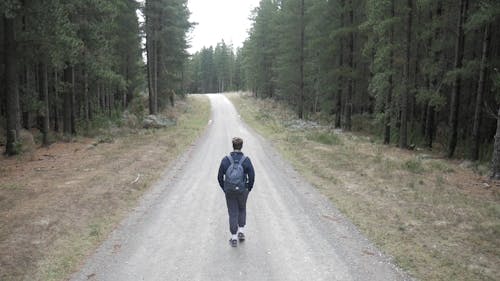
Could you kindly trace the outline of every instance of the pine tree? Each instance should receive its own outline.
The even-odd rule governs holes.
[[[17,76],[18,72],[18,43],[16,39],[16,23],[19,19],[19,14],[22,7],[20,3],[16,1],[8,3],[3,3],[7,6],[1,8],[4,28],[4,43],[5,83],[5,88],[4,92],[6,96],[6,149],[5,153],[8,155],[14,155],[20,152],[16,147],[18,139],[20,127],[20,118],[19,97],[18,80]]]

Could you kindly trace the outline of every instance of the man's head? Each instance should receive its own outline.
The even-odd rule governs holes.
[[[242,149],[243,141],[242,139],[238,137],[234,137],[232,140],[232,145],[234,150],[240,150]]]

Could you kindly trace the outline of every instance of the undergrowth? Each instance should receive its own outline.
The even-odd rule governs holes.
[[[443,159],[438,153],[419,149],[413,151],[403,150],[382,144],[379,136],[372,135],[368,132],[377,131],[377,124],[363,117],[353,120],[353,127],[361,130],[365,133],[332,133],[329,127],[295,129],[287,126],[294,117],[293,111],[282,105],[270,100],[259,100],[245,95],[234,95],[230,97],[245,121],[270,140],[286,159],[327,197],[370,239],[395,260],[398,265],[420,280],[500,280],[500,186],[474,171],[484,166],[474,167]]]

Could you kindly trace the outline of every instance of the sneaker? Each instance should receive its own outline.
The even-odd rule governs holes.
[[[238,240],[241,242],[245,240],[245,236],[244,233],[240,232],[239,234],[238,232]]]
[[[234,239],[230,239],[229,242],[232,247],[237,247],[237,244],[238,240]]]

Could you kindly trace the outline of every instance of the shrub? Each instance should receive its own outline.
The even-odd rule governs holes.
[[[324,144],[329,145],[336,145],[341,144],[341,142],[338,136],[334,134],[325,132],[314,132],[307,135],[307,139],[313,141]]]
[[[414,158],[404,162],[403,167],[405,169],[413,173],[422,174],[425,170],[420,159]]]

